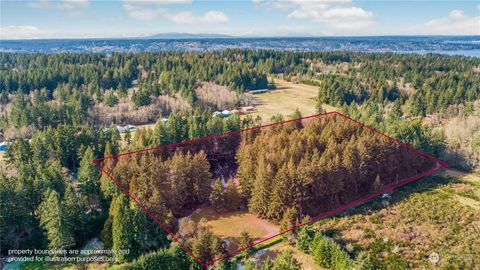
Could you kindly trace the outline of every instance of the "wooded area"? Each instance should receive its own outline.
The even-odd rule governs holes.
[[[93,238],[100,238],[106,247],[136,249],[134,253],[117,259],[137,265],[149,265],[151,256],[164,258],[167,265],[186,264],[199,266],[185,256],[158,225],[121,192],[91,161],[96,158],[257,126],[262,121],[249,115],[213,116],[213,111],[242,105],[248,90],[274,88],[273,77],[318,87],[318,97],[314,100],[318,113],[324,104],[335,106],[343,113],[436,157],[445,157],[458,168],[473,170],[479,167],[480,138],[478,124],[480,89],[480,59],[472,57],[383,53],[258,51],[233,49],[219,52],[198,53],[164,52],[93,54],[62,53],[44,54],[0,53],[0,139],[9,145],[0,163],[0,238],[2,251],[21,248],[80,248]],[[221,138],[181,149],[165,149],[131,158],[106,159],[103,165],[140,197],[174,233],[179,229],[175,220],[202,204],[211,204],[219,212],[245,209],[288,228],[306,216],[310,216],[352,200],[355,194],[369,193],[397,179],[403,179],[435,165],[415,155],[403,155],[405,149],[336,118],[326,118],[325,122],[278,127],[237,137]],[[188,243],[195,255],[206,260],[225,254],[226,250],[208,228],[196,228]],[[154,123],[154,128],[121,133],[116,125]],[[269,122],[283,121],[285,116],[275,115]]]

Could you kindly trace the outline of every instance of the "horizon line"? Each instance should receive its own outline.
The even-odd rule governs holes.
[[[480,34],[466,35],[451,35],[429,34],[400,34],[368,35],[290,35],[275,35],[269,36],[267,35],[251,36],[234,35],[211,33],[212,34],[203,33],[160,33],[151,35],[141,36],[115,37],[45,37],[33,38],[11,39],[4,39],[0,37],[0,41],[36,41],[59,40],[191,40],[212,39],[216,39],[220,40],[224,39],[271,39],[282,38],[286,39],[291,38],[364,38],[397,37],[408,37],[412,38],[417,37],[441,37],[445,38],[450,37],[480,37]],[[157,35],[167,35],[165,34],[178,35],[180,37],[154,37]],[[200,37],[202,35],[214,35],[211,37]],[[192,37],[183,37],[180,35],[192,35]],[[199,37],[195,37],[196,34]]]

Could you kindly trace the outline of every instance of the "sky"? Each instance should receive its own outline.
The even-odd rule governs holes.
[[[223,1],[201,0],[12,0],[0,0],[0,39],[78,38],[140,37],[160,33],[180,32],[185,33],[213,33],[247,37],[264,36],[353,36],[376,35],[480,35],[480,1],[419,1],[405,0],[401,1],[385,0],[356,1],[352,0],[227,0]]]

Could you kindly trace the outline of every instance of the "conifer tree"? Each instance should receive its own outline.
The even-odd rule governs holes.
[[[70,224],[72,233],[75,239],[75,242],[78,246],[86,242],[89,231],[87,217],[85,213],[87,210],[82,200],[77,195],[72,185],[71,184],[67,186],[62,204],[65,211],[65,218],[68,224]]]
[[[227,183],[227,185],[225,189],[225,200],[227,209],[231,211],[237,210],[241,205],[242,203],[242,198],[233,179],[229,179]]]
[[[244,256],[248,256],[253,250],[252,248],[253,240],[248,232],[244,230],[244,231],[241,232],[239,241],[238,242],[238,248],[242,248],[249,247],[243,251],[244,255]]]
[[[302,265],[298,260],[293,257],[293,253],[292,250],[288,249],[278,255],[274,261],[273,270],[300,270]]]
[[[268,206],[270,202],[270,198],[272,178],[273,177],[271,165],[269,164],[261,157],[258,162],[256,177],[253,187],[252,196],[249,202],[249,209],[250,211],[263,217],[266,217],[268,212]]]
[[[302,117],[302,115],[298,108],[296,108],[296,109],[289,117],[290,120],[297,119],[303,118]],[[296,121],[295,121],[292,123],[294,128],[298,129],[301,129],[303,126],[302,121],[300,120]]]
[[[102,173],[100,180],[100,189],[104,198],[110,199],[112,198],[121,192],[117,186],[115,184],[106,174]],[[110,172],[115,168],[115,159],[113,158],[108,158],[103,161],[103,167],[105,171]],[[108,157],[112,155],[113,151],[110,142],[107,142],[105,148],[105,152],[104,157]]]
[[[212,191],[210,195],[210,201],[212,205],[217,211],[225,208],[225,203],[224,199],[225,199],[223,187],[221,180],[217,179],[214,183]]]
[[[92,162],[94,158],[94,154],[91,147],[87,147],[83,155],[78,173],[78,180],[80,192],[85,196],[91,196],[98,193],[100,184],[100,179],[99,170]]]
[[[167,131],[167,129],[162,119],[158,119],[155,125],[153,133],[153,144],[156,146],[164,145],[170,143],[171,139],[170,141],[169,135]]]
[[[71,229],[72,225],[66,214],[67,213],[63,206],[59,194],[55,191],[50,189],[45,192],[43,202],[39,206],[37,210],[37,214],[40,220],[40,224],[47,234],[48,244],[49,248],[56,249],[65,249],[75,245],[75,240]]]
[[[133,252],[134,235],[134,231],[132,225],[132,217],[131,212],[128,200],[124,195],[120,195],[114,198],[114,202],[113,214],[112,229],[112,249],[116,251],[115,256],[116,260],[120,262],[130,259],[131,255],[123,252],[129,250]]]
[[[211,249],[213,241],[212,240],[214,236],[213,235],[211,231],[206,228],[201,228],[196,238],[193,239],[192,247],[192,251],[195,256],[203,261],[209,261],[213,259],[213,254]]]
[[[131,143],[131,132],[129,128],[126,128],[125,131],[124,135],[124,139],[127,143],[127,145],[130,145]]]

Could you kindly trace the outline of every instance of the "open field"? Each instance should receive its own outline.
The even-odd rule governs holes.
[[[282,114],[283,116],[287,116],[293,113],[298,108],[303,116],[306,116],[316,114],[315,105],[315,99],[318,94],[318,87],[299,83],[295,84],[281,79],[275,79],[274,81],[278,89],[265,93],[259,94],[248,94],[254,97],[255,101],[255,110],[247,114],[254,116],[260,115],[263,123],[270,123],[271,117],[277,114]],[[149,123],[151,124],[137,125],[137,129],[146,128],[150,129],[154,128],[155,123]],[[323,108],[328,112],[337,110],[336,108],[326,104],[322,104]]]
[[[240,237],[242,231],[247,231],[253,239],[257,240],[276,234],[280,232],[279,227],[265,220],[261,219],[246,211],[237,211],[225,213],[217,213],[212,207],[207,207],[193,213],[191,217],[193,221],[198,222],[202,220],[201,224],[210,228],[211,232],[222,238],[233,239]]]
[[[296,84],[279,79],[275,79],[274,81],[278,89],[265,93],[253,95],[256,101],[255,110],[250,114],[253,116],[260,115],[264,123],[270,122],[271,117],[279,113],[285,116],[292,114],[298,107],[303,116],[312,115],[316,113],[315,106],[315,99],[318,94],[318,87],[304,84]],[[326,111],[335,111],[334,107],[324,104],[323,107]]]

